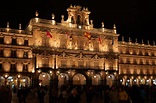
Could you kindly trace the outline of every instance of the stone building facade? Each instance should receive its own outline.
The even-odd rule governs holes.
[[[52,19],[48,20],[39,18],[39,12],[34,13],[36,17],[31,19],[26,29],[21,31],[21,24],[19,24],[19,29],[11,29],[8,22],[6,28],[1,28],[0,31],[0,85],[21,86],[56,85],[58,86],[71,84],[78,85],[110,85],[116,84],[131,85],[136,84],[138,85],[143,84],[150,85],[155,84],[156,62],[155,63],[156,55],[156,48],[155,44],[151,45],[142,43],[143,44],[128,42],[118,40],[119,34],[117,34],[115,24],[112,29],[104,28],[104,23],[102,22],[101,28],[94,28],[93,21],[94,20],[90,20],[89,15],[91,12],[86,8],[81,8],[81,6],[70,6],[67,10],[68,15],[67,20],[64,20],[64,15],[61,16],[61,22],[59,23],[55,21],[55,16],[56,15],[52,14]]]

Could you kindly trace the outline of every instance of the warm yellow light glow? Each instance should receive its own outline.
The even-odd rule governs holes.
[[[40,22],[39,21],[39,18],[35,18],[36,23]]]
[[[19,74],[16,76],[19,78],[22,76]]]

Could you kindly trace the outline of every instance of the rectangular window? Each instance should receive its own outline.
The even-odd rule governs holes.
[[[12,72],[16,72],[16,64],[11,64],[11,68],[10,71]]]
[[[4,38],[2,37],[0,37],[0,44],[4,44]]]
[[[28,65],[26,64],[24,64],[23,68],[23,72],[28,72]]]
[[[17,40],[13,38],[12,40],[12,44],[15,45],[17,45],[16,41]]]
[[[0,65],[0,71],[2,71],[3,70],[2,65],[1,63]]]
[[[11,50],[11,57],[16,57],[16,51],[15,50]]]
[[[28,40],[24,40],[24,45],[27,46],[28,46]]]

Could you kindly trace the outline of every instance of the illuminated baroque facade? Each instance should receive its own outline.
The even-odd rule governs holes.
[[[60,86],[64,84],[85,85],[109,85],[116,84],[131,85],[136,84],[138,85],[143,84],[150,85],[155,84],[156,64],[155,60],[156,58],[156,45],[133,43],[129,39],[129,42],[125,42],[123,37],[122,41],[118,41],[119,34],[116,33],[116,28],[114,24],[113,29],[108,29],[104,28],[104,24],[103,22],[101,28],[93,28],[93,20],[89,20],[89,15],[91,12],[86,8],[81,9],[80,6],[71,6],[67,8],[68,16],[67,20],[65,20],[63,15],[60,23],[55,21],[55,16],[56,15],[52,14],[52,20],[47,20],[39,18],[39,14],[40,13],[36,12],[36,17],[31,19],[26,29],[21,31],[21,24],[19,24],[19,29],[15,30],[10,28],[8,22],[6,28],[1,28],[0,31],[0,85],[21,86],[21,85],[25,86],[50,85],[56,85]]]

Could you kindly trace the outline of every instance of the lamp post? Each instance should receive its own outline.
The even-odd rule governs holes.
[[[5,84],[6,87],[7,85],[7,79],[9,75],[8,74],[4,74]]]
[[[50,90],[52,87],[52,74],[53,76],[52,70],[49,70],[50,78]]]
[[[41,87],[41,81],[40,83],[39,77],[42,71],[41,70],[40,68],[38,71],[37,69],[37,78],[36,76],[37,80],[37,86],[39,86],[40,85]]]
[[[17,86],[19,89],[20,85],[20,81],[21,75],[19,73],[17,76]]]
[[[54,67],[53,80],[53,87],[56,87],[57,89],[58,85],[58,80],[56,68],[56,55],[54,55]]]

